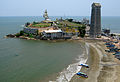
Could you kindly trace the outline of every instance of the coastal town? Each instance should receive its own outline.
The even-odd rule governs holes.
[[[83,18],[82,21],[77,21],[73,19],[69,18],[65,19],[61,17],[60,19],[52,20],[50,18],[46,9],[43,15],[44,19],[45,20],[39,21],[34,21],[30,23],[30,22],[25,23],[24,28],[18,33],[14,34],[10,34],[6,35],[6,37],[17,38],[31,40],[51,40],[49,41],[57,40],[55,41],[64,40],[75,40],[81,41],[89,45],[90,46],[89,50],[90,50],[89,54],[92,56],[91,60],[88,56],[88,60],[87,64],[80,64],[77,66],[83,67],[81,71],[76,73],[76,74],[71,80],[71,82],[77,82],[81,81],[83,82],[87,79],[80,78],[82,79],[78,79],[78,76],[85,77],[83,78],[88,78],[87,81],[85,82],[90,82],[88,80],[91,82],[96,82],[97,79],[100,82],[106,82],[106,78],[105,80],[102,76],[106,77],[107,79],[107,82],[112,82],[114,80],[109,79],[111,74],[111,75],[113,79],[115,76],[116,73],[119,76],[120,76],[117,72],[112,75],[112,73],[109,73],[108,72],[116,71],[120,73],[119,70],[120,66],[119,68],[120,62],[119,63],[120,57],[120,34],[118,33],[111,33],[111,30],[108,28],[102,28],[101,23],[101,4],[99,3],[94,3],[90,6],[92,6],[91,13],[91,17],[90,22],[88,18]],[[92,75],[94,71],[95,75]],[[109,67],[111,66],[111,63],[113,67]],[[119,80],[119,78],[116,79]],[[116,65],[117,67],[114,66]],[[83,71],[86,70],[88,71]],[[87,72],[90,71],[89,73]],[[93,61],[92,59],[93,57]],[[90,64],[89,62],[90,60]],[[118,82],[117,80],[116,82]],[[105,75],[106,73],[106,76]]]

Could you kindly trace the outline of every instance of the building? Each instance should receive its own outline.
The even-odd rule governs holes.
[[[110,29],[108,28],[104,29],[102,29],[102,33],[108,35],[110,34]]]
[[[55,30],[59,28],[51,26],[49,27],[24,27],[23,30],[25,33],[34,34],[41,34],[43,31],[48,30]]]
[[[100,3],[93,3],[92,6],[91,17],[90,30],[90,36],[91,38],[95,38],[101,34],[101,7]]]
[[[113,38],[117,38],[115,39],[120,40],[120,33],[112,33],[113,36],[114,34]]]
[[[89,25],[89,20],[85,18],[83,18],[83,20],[81,22],[82,24]]]
[[[57,27],[56,27],[50,26],[52,27],[40,27],[42,28],[36,27],[24,27],[23,31],[28,34],[40,35],[42,39],[61,39],[65,36],[63,36],[64,34],[62,30]]]
[[[24,26],[23,30],[25,33],[32,34],[38,34],[38,29],[37,28],[25,27]]]
[[[63,38],[63,33],[61,29],[57,29],[55,30],[46,30],[42,32],[42,36],[43,34],[42,38],[45,39],[59,39]]]
[[[86,30],[85,28],[86,34],[84,35],[88,37],[90,33],[89,34],[90,28],[91,27],[86,25]]]

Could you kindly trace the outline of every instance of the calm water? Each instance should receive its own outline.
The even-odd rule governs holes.
[[[9,39],[2,38],[6,35],[12,33],[16,33],[20,31],[23,27],[23,24],[27,22],[38,21],[40,21],[44,19],[41,17],[0,17],[0,82],[36,82],[43,81],[43,79],[48,79],[48,77],[51,78],[51,76],[62,71],[63,69],[69,67],[67,66],[75,62],[77,57],[78,58],[81,54],[82,56],[84,49],[82,48],[80,43],[76,42],[56,42],[40,41],[36,41],[19,39],[7,38]],[[113,29],[112,30],[112,32],[120,32],[120,17],[103,17],[102,20],[102,26]],[[68,18],[73,18],[79,20],[84,17],[70,17]],[[55,19],[56,19],[56,17],[52,17],[50,18]],[[61,18],[59,17],[57,17],[57,18]]]

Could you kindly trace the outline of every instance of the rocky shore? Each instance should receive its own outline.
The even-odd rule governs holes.
[[[67,40],[82,40],[82,38],[74,36],[70,38],[66,39],[67,38],[55,39],[48,39],[50,38],[46,39],[43,39],[39,36],[35,37],[23,36],[25,35],[20,36],[16,36],[16,34],[9,34],[3,37],[6,38],[17,38],[29,40],[50,40],[54,41],[57,40],[61,41],[62,39],[62,41]]]
[[[33,38],[25,36],[16,36],[16,34],[9,34],[4,37],[6,38],[17,38],[30,40],[37,40],[37,38]]]

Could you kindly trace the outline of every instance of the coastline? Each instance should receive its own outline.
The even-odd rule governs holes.
[[[82,68],[80,71],[81,72],[83,72],[87,74],[88,76],[88,78],[83,78],[79,76],[75,75],[74,76],[71,80],[70,82],[119,82],[120,80],[119,75],[120,77],[120,61],[115,58],[112,54],[105,52],[106,46],[105,48],[104,42],[100,41],[102,42],[95,40],[96,41],[90,40],[86,40],[86,41],[90,46],[90,54],[88,55],[88,59],[87,63],[90,67],[91,68],[87,69],[83,67]]]
[[[86,63],[91,67],[89,69],[86,69],[86,68],[82,67],[82,69],[80,70],[80,72],[83,72],[86,73],[88,75],[88,78],[87,79],[76,75],[71,80],[70,82],[87,82],[87,81],[95,82],[96,79],[97,71],[98,71],[98,67],[100,67],[98,66],[99,60],[100,59],[99,56],[96,57],[96,56],[94,56],[96,54],[96,49],[93,46],[91,46],[91,44],[88,43],[90,47],[89,49],[88,59]],[[91,74],[94,72],[94,75]],[[99,55],[97,54],[97,55]]]
[[[83,78],[79,76],[75,75],[73,75],[72,79],[69,81],[66,82],[119,82],[120,80],[119,75],[120,77],[120,61],[118,60],[110,53],[105,52],[106,46],[105,46],[103,41],[101,40],[94,40],[90,39],[90,40],[78,40],[78,42],[83,42],[84,44],[84,41],[90,46],[90,51],[89,53],[87,62],[86,62],[90,67],[91,68],[87,69],[83,67],[81,68],[82,67],[77,67],[81,70],[79,71],[85,73],[88,75],[88,78]],[[67,40],[69,41],[73,40],[71,39]],[[53,40],[53,42],[56,42],[56,40]],[[31,40],[35,40],[33,39],[28,39]]]
[[[87,60],[88,59],[87,56],[85,55],[86,54],[86,51],[88,47],[90,47],[81,40],[80,41],[77,41],[77,42],[81,42],[81,46],[85,48],[85,51],[83,51],[83,53],[81,55],[78,56],[78,58],[74,60],[75,62],[73,63],[68,65],[68,66],[63,70],[61,72],[59,72],[59,74],[57,75],[57,77],[55,76],[52,81],[50,79],[49,82],[70,82],[70,80],[72,79],[73,76],[76,74],[76,72],[79,72],[82,67],[78,66],[80,63],[86,63]],[[86,45],[85,47],[84,45]],[[89,52],[87,52],[88,54]],[[74,40],[73,40],[74,41]],[[76,41],[75,42],[76,42]],[[55,79],[56,78],[56,79]]]
[[[81,69],[80,72],[83,72],[87,74],[88,76],[88,78],[83,78],[79,76],[75,75],[74,75],[70,81],[71,82],[119,82],[120,80],[119,75],[120,77],[120,61],[118,60],[110,53],[105,52],[106,46],[105,47],[104,42],[99,40],[80,40],[77,42],[83,42],[84,44],[84,42],[85,41],[85,43],[86,43],[89,44],[90,48],[90,52],[89,53],[87,62],[86,62],[90,67],[89,69],[83,68],[85,67],[79,68]]]
[[[6,27],[6,29],[13,28],[13,29],[16,29],[17,26],[19,28],[17,24],[21,25],[22,24],[16,23],[14,26],[13,25],[11,26],[10,24],[8,27],[6,23],[9,23],[9,21],[11,22],[12,21],[13,21],[12,18],[9,20],[9,19],[7,19],[8,21],[5,21],[6,22],[4,26]],[[6,30],[4,30],[4,28],[3,29],[1,28],[1,38],[3,38],[3,35],[5,35],[6,33],[15,33],[16,31],[15,30],[12,30],[12,32],[11,31],[6,31]],[[120,66],[119,65],[116,65],[116,69],[118,69],[118,71],[115,72],[118,72],[116,73],[116,76],[120,76],[120,72],[119,69],[120,69]],[[114,22],[113,21],[111,25],[113,25],[113,27],[111,26],[112,28],[114,28],[112,29],[113,32],[113,29],[115,29],[115,27],[114,27],[114,22],[117,22],[114,19],[116,19],[116,18],[112,17],[112,21],[114,20]],[[8,39],[8,41],[7,44],[11,44],[11,42],[10,41],[11,39]],[[115,59],[115,61],[119,63],[119,61],[116,58],[114,58],[114,56],[113,57],[114,59]],[[115,82],[119,82],[120,81],[119,78],[115,80]],[[2,43],[2,42],[4,42],[4,40],[1,40],[1,44],[4,44],[4,43]],[[106,21],[104,20],[103,23],[106,23]],[[25,21],[24,20],[22,21],[24,23]],[[2,51],[6,51],[7,49]],[[20,22],[16,20],[17,22]],[[15,43],[15,41],[12,42]],[[117,30],[118,32],[119,30]],[[17,38],[18,40],[19,38]],[[55,43],[56,41],[54,41]],[[1,25],[3,25],[1,24]],[[93,54],[93,55],[95,55]],[[93,63],[91,62],[91,63]],[[89,77],[91,77],[89,76]],[[32,17],[33,18],[33,17]],[[114,19],[113,18],[114,18]],[[4,22],[4,21],[3,21]],[[108,21],[109,22],[109,21]],[[118,23],[119,24],[119,23]],[[119,25],[118,25],[119,26]],[[1,26],[2,27],[2,26]],[[115,31],[115,30],[114,30]],[[16,38],[15,38],[16,39]],[[18,42],[19,42],[19,41]],[[19,44],[18,44],[19,45]],[[8,45],[7,45],[8,46]],[[18,47],[19,47],[19,46]],[[14,49],[15,50],[15,49]],[[83,69],[83,68],[82,68]],[[79,77],[78,77],[79,78]],[[7,79],[7,78],[6,78]]]

